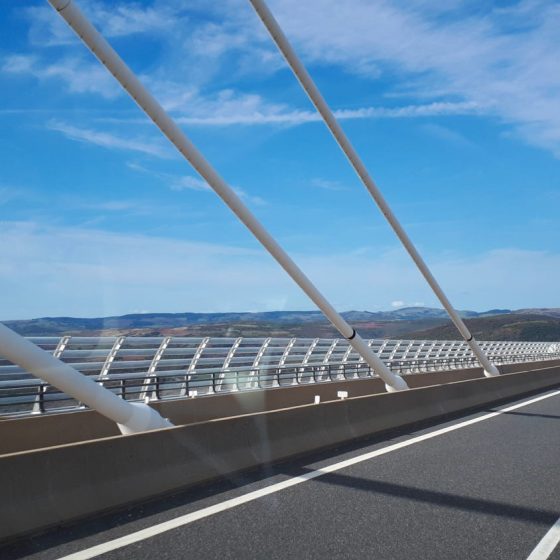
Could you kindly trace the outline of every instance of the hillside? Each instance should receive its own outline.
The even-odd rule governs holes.
[[[506,315],[467,319],[465,322],[477,340],[489,340],[560,341],[560,315],[557,317],[534,313],[514,313]],[[456,340],[461,338],[457,330],[450,322],[432,328],[406,333],[405,338],[435,340]]]
[[[50,317],[27,320],[3,321],[7,326],[26,336],[49,336],[72,335],[93,336],[104,335],[167,336],[294,337],[337,337],[338,333],[319,311],[274,311],[254,313],[247,312],[231,313],[152,313],[94,318]],[[408,307],[389,311],[349,311],[342,314],[365,338],[457,339],[459,335],[442,309],[422,307]],[[560,340],[560,308],[526,309],[513,312],[509,310],[495,309],[483,312],[467,311],[460,312],[474,331],[475,336],[479,339],[495,340],[499,339],[520,340]]]
[[[271,331],[299,331],[313,324],[312,332],[335,332],[320,311],[273,311],[272,312],[206,313],[150,313],[94,318],[48,317],[26,320],[3,321],[7,326],[24,335],[31,336],[52,336],[56,335],[116,331],[121,332],[178,329],[187,329],[197,332],[201,330],[208,333],[223,332],[230,327],[256,329],[262,334]],[[410,307],[389,311],[372,312],[366,311],[350,311],[342,313],[345,319],[354,324],[369,324],[376,328],[378,323],[416,321],[427,321],[427,323],[407,326],[405,330],[416,328],[428,328],[444,321],[447,316],[442,309],[419,307]],[[464,317],[478,316],[478,313],[471,311],[460,311]],[[388,329],[392,332],[402,332],[401,326]]]
[[[336,338],[341,336],[329,322],[275,323],[242,321],[233,323],[222,323],[200,324],[178,327],[127,329],[105,329],[101,331],[82,331],[76,334],[91,336],[103,335],[108,336],[122,335],[141,336],[183,336],[200,337],[204,336],[247,337],[273,337]],[[375,321],[361,322],[355,321],[351,323],[360,333],[364,338],[402,338],[404,334],[412,329],[429,329],[442,324],[442,319],[428,319],[413,321]]]

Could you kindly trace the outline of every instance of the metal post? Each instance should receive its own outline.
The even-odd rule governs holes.
[[[96,29],[90,23],[72,0],[49,0],[49,2],[101,62],[111,73],[154,123],[205,180],[298,285],[325,315],[328,319],[384,381],[388,391],[408,389],[406,382],[399,376],[394,374],[367,346],[363,340],[333,307],[262,225],[180,129]]]
[[[49,383],[70,396],[94,409],[103,415],[117,423],[122,433],[127,434],[173,426],[169,421],[161,417],[157,411],[142,403],[131,403],[120,398],[91,379],[29,341],[0,323],[0,355],[23,368],[35,376]]]
[[[484,374],[488,377],[499,375],[499,370],[490,361],[481,349],[471,333],[448,299],[391,209],[371,177],[363,163],[315,84],[288,41],[282,30],[267,6],[264,0],[249,0],[263,23],[317,110],[364,185],[373,198],[406,250],[409,254],[437,297],[464,339],[468,344],[484,369]]]

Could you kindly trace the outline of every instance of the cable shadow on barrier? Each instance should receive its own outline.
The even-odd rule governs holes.
[[[460,510],[513,519],[546,526],[554,524],[560,515],[560,510],[549,510],[526,507],[503,502],[464,496],[419,488],[382,481],[366,479],[335,472],[325,474],[314,479],[313,482],[335,485],[412,501],[435,505],[440,507]],[[300,474],[313,472],[309,469],[302,469]]]

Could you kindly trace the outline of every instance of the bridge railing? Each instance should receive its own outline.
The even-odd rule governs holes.
[[[166,399],[289,386],[376,377],[375,373],[342,339],[267,338],[106,337],[65,337],[61,338],[36,338],[32,340],[126,400]],[[368,341],[395,373],[410,375],[436,371],[477,367],[478,362],[463,341],[435,341],[377,340]],[[33,377],[16,366],[0,361],[0,415],[37,413],[80,407],[80,404],[55,388]],[[482,342],[495,365],[560,358],[560,345],[544,342],[506,342]]]

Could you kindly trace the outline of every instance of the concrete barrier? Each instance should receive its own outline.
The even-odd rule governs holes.
[[[0,456],[0,469],[4,497],[0,503],[0,539],[7,539],[172,492],[218,478],[233,477],[241,471],[265,465],[406,425],[481,406],[560,384],[560,365],[543,369],[439,385],[390,394],[385,393],[287,409],[249,414],[128,436],[116,436],[98,440]]]
[[[349,397],[365,396],[385,392],[384,384],[377,378],[323,382],[263,390],[219,394],[192,398],[154,401],[150,404],[176,425],[182,425],[245,414],[282,409],[313,403],[316,394],[320,397],[321,402],[336,401],[338,391],[347,391]],[[72,412],[39,415],[0,422],[0,455],[119,435],[116,425],[92,410],[81,410]],[[481,367],[405,375],[409,387],[416,388],[471,379],[482,378]],[[501,367],[504,372],[527,370],[528,364],[509,364]],[[529,364],[533,368],[560,365],[560,360]]]

